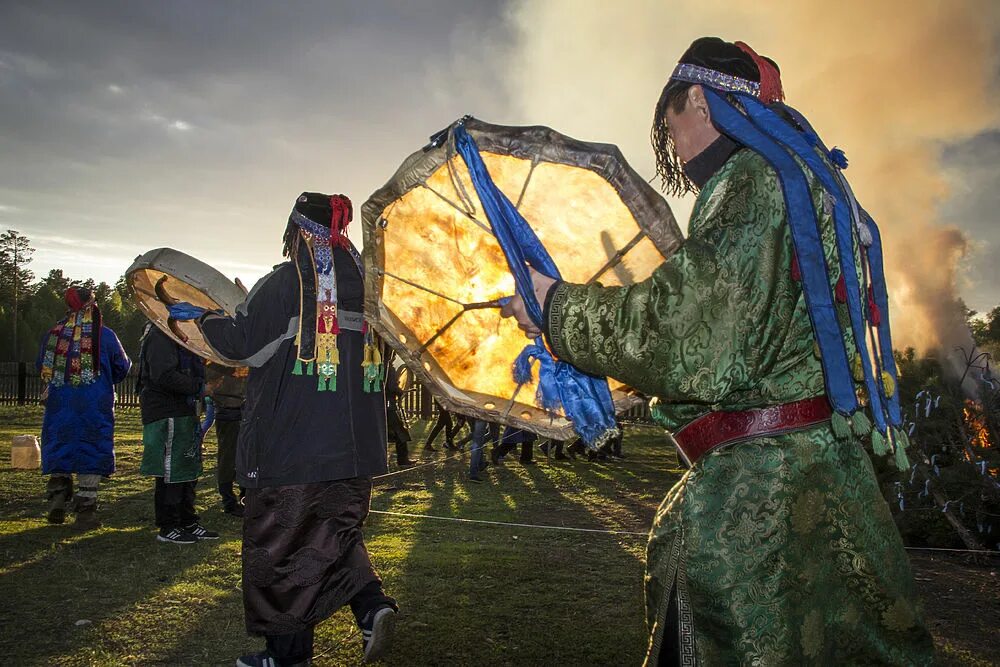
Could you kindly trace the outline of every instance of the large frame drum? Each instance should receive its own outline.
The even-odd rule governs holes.
[[[235,314],[237,306],[246,299],[246,290],[238,281],[234,282],[209,265],[189,255],[171,248],[159,248],[147,252],[136,259],[126,272],[126,280],[140,308],[150,321],[178,343],[201,357],[223,365],[236,367],[240,364],[220,356],[205,341],[199,325],[194,321],[175,321],[169,317],[168,304],[185,302],[211,310],[220,309],[230,315]]]
[[[517,386],[510,365],[527,342],[512,319],[501,319],[496,300],[514,293],[514,283],[467,172],[447,130],[434,136],[431,144],[408,157],[387,184],[372,195],[362,208],[366,278],[365,300],[367,320],[447,409],[466,415],[515,426],[558,440],[574,437],[572,426],[561,414],[546,411],[536,402],[537,374],[533,383]],[[477,144],[493,180],[534,229],[566,279],[575,283],[631,284],[645,279],[681,244],[682,235],[666,201],[628,165],[616,146],[578,141],[545,127],[505,127],[467,118],[464,125]],[[610,381],[617,411],[629,408],[637,401],[621,383]]]

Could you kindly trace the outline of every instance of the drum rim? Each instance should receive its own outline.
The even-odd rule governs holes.
[[[367,320],[446,409],[461,414],[490,421],[498,421],[552,438],[563,439],[576,436],[571,423],[564,418],[554,418],[540,408],[511,399],[498,399],[498,409],[492,410],[451,398],[454,390],[474,403],[474,392],[467,392],[441,380],[423,366],[426,361],[437,372],[444,373],[432,355],[418,356],[406,345],[397,340],[401,330],[413,334],[382,303],[383,276],[374,268],[384,266],[384,248],[381,242],[380,218],[386,207],[426,180],[445,163],[448,156],[444,142],[414,152],[406,158],[390,179],[362,205],[365,269],[365,311]],[[526,159],[541,154],[542,160],[590,169],[610,184],[633,214],[639,227],[664,257],[668,257],[680,247],[683,236],[668,203],[626,160],[618,147],[611,144],[580,141],[545,126],[511,126],[495,125],[473,118],[467,118],[464,125],[482,151],[505,154]],[[642,402],[639,397],[619,389],[612,392],[616,411],[620,413]],[[533,413],[532,419],[523,419],[514,413],[523,409]],[[534,149],[540,144],[544,145],[541,152]]]
[[[178,338],[160,318],[154,317],[135,286],[133,275],[136,271],[150,269],[172,276],[200,290],[231,315],[235,314],[235,309],[245,298],[242,289],[221,272],[205,262],[191,255],[170,247],[160,247],[148,251],[136,257],[125,273],[126,283],[135,301],[149,321],[156,326],[178,344],[200,357],[219,364],[231,367],[240,367],[246,365],[220,355],[206,340],[206,346],[212,352],[212,356],[206,356],[205,350],[195,349]],[[154,264],[158,261],[172,259],[191,264],[191,268],[204,275],[175,275]],[[221,289],[221,285],[232,286],[233,292],[230,296],[241,295],[239,301],[232,306],[234,312],[228,312],[225,303],[233,300],[217,293]]]

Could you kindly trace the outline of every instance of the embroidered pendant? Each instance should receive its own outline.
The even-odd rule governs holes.
[[[317,391],[336,391],[338,368],[340,360],[338,336],[341,332],[338,316],[338,295],[330,230],[293,211],[290,220],[300,228],[299,243],[306,243],[305,247],[295,251],[295,264],[300,280],[300,302],[302,306],[299,329],[294,342],[299,352],[292,370],[292,375],[317,375]],[[363,330],[365,337],[365,360],[363,364],[363,391],[381,391],[381,356],[365,326]],[[361,257],[355,248],[347,242],[346,249],[351,255],[360,274],[364,275]],[[307,304],[315,304],[315,317],[307,309]]]
[[[382,391],[382,355],[372,333],[366,329],[365,336],[364,355],[362,364],[364,377],[363,386],[363,391],[367,393],[374,393]]]

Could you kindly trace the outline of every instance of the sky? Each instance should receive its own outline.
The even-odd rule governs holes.
[[[648,132],[656,99],[679,55],[695,37],[707,34],[743,40],[779,61],[790,102],[810,117],[829,145],[842,145],[852,163],[846,174],[884,232],[897,339],[919,345],[946,344],[962,338],[950,304],[958,295],[979,312],[1000,304],[1000,65],[1000,11],[994,2],[917,0],[770,3],[753,0],[625,0],[615,3],[581,0],[270,1],[66,2],[5,0],[0,6],[0,227],[25,233],[37,249],[31,268],[39,277],[57,267],[73,278],[117,279],[136,255],[159,246],[177,247],[250,284],[280,260],[280,237],[294,198],[303,190],[346,193],[360,206],[428,136],[467,112],[496,124],[544,124],[581,139],[616,143],[642,175],[654,175]],[[692,202],[670,201],[683,229]]]

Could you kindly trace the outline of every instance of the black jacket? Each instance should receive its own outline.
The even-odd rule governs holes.
[[[300,292],[299,276],[293,264],[286,261],[259,281],[232,318],[209,314],[200,322],[207,342],[222,355],[250,367],[236,462],[237,482],[246,487],[284,486],[377,475],[386,472],[386,414],[384,392],[363,392],[363,336],[360,332],[342,331],[337,337],[340,356],[336,391],[317,391],[317,376],[291,374],[298,354],[294,341],[298,328]],[[349,253],[338,248],[334,250],[339,310],[363,312],[363,281]]]
[[[200,358],[180,346],[154,325],[143,340],[140,353],[140,404],[143,424],[149,424],[166,418],[196,415],[196,402],[202,390],[204,377],[204,364]]]

